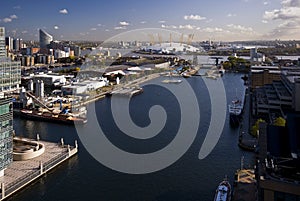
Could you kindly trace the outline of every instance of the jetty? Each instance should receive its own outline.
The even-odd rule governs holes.
[[[78,148],[77,141],[75,141],[75,146],[65,145],[62,138],[60,143],[55,143],[44,141],[39,140],[37,136],[37,139],[20,138],[21,137],[13,139],[16,140],[21,141],[28,145],[27,149],[22,146],[23,152],[23,157],[15,153],[13,153],[15,159],[7,168],[4,172],[4,176],[0,177],[1,190],[0,193],[0,201],[12,195],[29,184],[35,181],[45,174],[73,156],[78,153]],[[35,151],[40,153],[36,157],[32,157],[28,158],[29,155],[33,156],[32,155]],[[41,149],[39,150],[31,149],[31,147],[38,145]]]

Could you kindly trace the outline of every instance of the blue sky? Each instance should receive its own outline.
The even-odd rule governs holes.
[[[136,29],[151,28],[160,28],[175,31],[186,34],[194,34],[194,40],[211,40],[225,41],[262,39],[278,39],[287,40],[300,39],[300,0],[225,0],[221,1],[213,0],[206,1],[202,0],[184,0],[186,1],[172,0],[167,1],[155,0],[148,1],[134,0],[119,1],[113,0],[103,0],[99,1],[93,0],[57,0],[53,1],[47,0],[6,0],[1,2],[0,13],[0,25],[5,27],[7,36],[23,38],[25,40],[38,40],[38,29],[41,28],[53,35],[56,40],[105,40],[120,33]]]

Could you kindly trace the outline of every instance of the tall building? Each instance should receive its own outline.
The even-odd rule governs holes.
[[[47,48],[47,44],[48,46],[52,40],[53,42],[53,37],[49,34],[43,30],[41,28],[39,31],[39,36],[40,48]]]
[[[20,62],[13,62],[8,58],[6,56],[5,31],[5,27],[0,27],[0,176],[4,176],[4,171],[8,165],[12,162],[13,158],[12,154],[13,150],[13,114],[12,103],[11,98],[7,97],[3,92],[17,88],[21,82],[21,66]]]
[[[13,142],[12,138],[13,134],[13,115],[12,102],[10,98],[5,97],[1,96],[3,97],[0,97],[0,177],[4,175],[4,171],[7,166],[11,163],[13,159],[12,155],[13,147]]]
[[[9,51],[13,50],[13,38],[11,37],[7,37],[5,38],[6,42],[7,50]]]
[[[5,35],[5,29],[4,27],[0,27],[0,58],[6,57],[7,53],[6,55],[6,50]]]
[[[8,58],[0,58],[0,92],[6,91],[10,91],[18,88],[21,83],[21,63],[20,61],[14,62],[16,61],[12,61]]]

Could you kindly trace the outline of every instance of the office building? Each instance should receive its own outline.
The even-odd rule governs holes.
[[[49,46],[52,40],[53,42],[53,37],[49,34],[43,30],[41,28],[39,31],[39,36],[40,48],[47,48],[48,44]]]
[[[5,31],[5,27],[0,27],[0,176],[4,176],[4,171],[11,162],[12,162],[13,158],[12,154],[13,150],[13,111],[11,98],[5,95],[4,92],[11,90],[18,87],[21,82],[21,66],[20,62],[13,62],[8,58],[6,56]]]
[[[4,27],[0,27],[0,58],[6,57],[7,53],[6,55],[6,50],[5,35],[5,29]]]

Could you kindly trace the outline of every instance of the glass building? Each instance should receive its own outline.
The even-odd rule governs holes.
[[[52,40],[53,42],[53,37],[49,34],[43,30],[41,28],[39,31],[39,36],[40,48],[47,48],[47,44],[48,46]]]
[[[17,62],[12,61],[8,58],[0,58],[0,92],[3,91],[9,91],[14,89],[19,88],[19,84],[21,84],[21,64],[19,61]]]
[[[4,171],[5,169],[13,160],[12,151],[13,153],[13,113],[12,102],[10,98],[4,97],[0,97],[0,177],[4,175]]]
[[[6,45],[5,38],[5,29],[4,27],[0,27],[0,58],[5,57],[6,57],[6,47],[5,43]]]
[[[5,168],[12,162],[13,158],[12,154],[13,148],[13,113],[12,102],[11,98],[5,95],[5,93],[18,88],[21,81],[21,63],[12,61],[6,57],[5,36],[5,28],[0,26],[0,176],[3,176]]]

